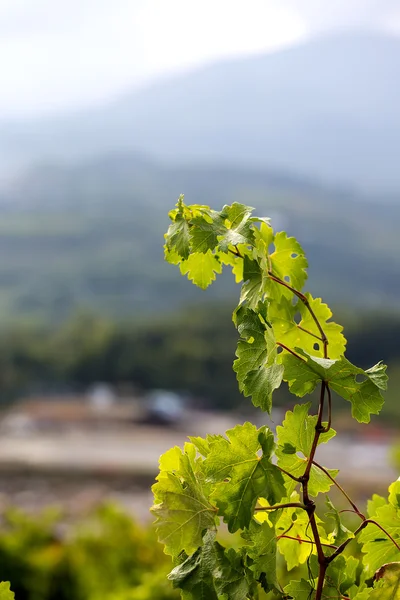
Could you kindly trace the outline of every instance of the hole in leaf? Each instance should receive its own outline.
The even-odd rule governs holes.
[[[294,316],[293,318],[295,323],[298,324],[301,322],[302,316],[300,312],[297,312]]]
[[[285,275],[284,278],[283,278],[285,282],[290,283],[290,277],[287,275]]]
[[[292,259],[294,259],[298,257],[298,254],[294,253],[292,253],[291,256]]]
[[[355,378],[356,383],[361,384],[368,379],[367,378],[367,377],[362,374],[357,374]]]
[[[260,458],[261,459],[263,455],[263,452],[261,448],[256,452],[258,458]]]
[[[274,253],[275,251],[275,246],[272,242],[268,247],[268,254],[270,255]]]
[[[277,349],[277,354],[280,354],[283,350],[284,349],[280,346],[278,346]]]
[[[315,342],[317,343],[314,343],[313,348],[315,351],[319,351],[320,350],[320,346],[319,343]]]
[[[296,451],[296,456],[302,460],[306,460],[306,458],[304,454],[302,452],[298,451],[297,453]]]
[[[293,296],[291,302],[294,307],[298,302],[298,298],[294,295]]]

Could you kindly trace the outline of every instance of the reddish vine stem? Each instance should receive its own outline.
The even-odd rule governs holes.
[[[331,396],[329,387],[325,381],[322,381],[319,402],[317,421],[315,428],[315,432],[311,448],[304,473],[300,478],[302,488],[304,505],[309,517],[309,521],[312,531],[316,548],[319,566],[319,571],[316,591],[315,600],[321,600],[322,596],[328,562],[323,550],[323,545],[321,541],[315,517],[315,504],[309,496],[308,486],[311,470],[319,440],[321,434],[328,431],[331,426]],[[323,350],[324,358],[328,358],[328,340],[319,321],[310,305],[308,298],[300,292],[281,279],[275,276],[269,268],[268,275],[272,280],[288,289],[303,302],[315,323],[320,334],[320,338],[323,344]],[[323,426],[323,417],[326,392],[328,396],[328,422],[326,427]],[[314,333],[312,337],[316,337]],[[285,348],[293,354],[289,349]]]
[[[307,511],[307,507],[302,503],[298,502],[293,502],[291,503],[286,503],[277,505],[262,507],[257,507],[256,506],[255,511],[271,511],[279,509],[288,508],[301,508]]]
[[[323,472],[341,492],[345,497],[354,510],[354,511],[358,516],[364,520],[367,518],[364,516],[350,497],[340,484],[330,475],[329,471],[322,466],[314,460],[313,459],[313,464]]]
[[[400,552],[400,547],[391,535],[386,531],[384,527],[383,527],[373,519],[365,519],[356,530],[354,533],[355,538],[368,524],[373,524],[379,528],[393,543]],[[347,546],[354,538],[350,538],[342,543],[333,554],[326,558],[327,565],[328,564],[333,561],[336,557],[342,553]]]
[[[306,307],[315,323],[319,331],[324,348],[324,358],[328,358],[327,353],[328,339],[319,321],[310,305],[308,298],[302,293],[294,288],[289,284],[280,278],[275,276],[271,270],[268,270],[268,274],[271,279],[290,290],[294,294],[301,300]]]
[[[330,430],[331,426],[332,418],[332,402],[331,391],[327,382],[325,382],[326,389],[328,400],[328,419],[326,427],[324,427],[324,431],[322,432],[326,433]]]
[[[310,331],[299,325],[297,325],[297,328],[311,336],[321,341],[323,341],[323,339],[318,335]]]
[[[299,355],[281,342],[276,342],[276,345],[282,348],[291,354],[298,359],[304,361],[302,362],[306,362],[304,358],[303,357]]]
[[[317,552],[319,567],[318,581],[314,600],[321,600],[328,566],[335,558],[341,554],[353,538],[350,538],[341,544],[330,556],[326,556],[323,551],[323,545],[320,538],[315,517],[315,503],[309,498],[308,486],[311,469],[313,464],[322,470],[329,478],[343,493],[355,511],[363,520],[360,525],[354,533],[354,537],[369,524],[375,524],[393,543],[400,552],[400,547],[391,535],[378,523],[372,519],[366,519],[340,485],[330,476],[329,472],[314,461],[316,451],[321,434],[329,431],[331,427],[331,418],[332,406],[331,393],[327,382],[322,381],[319,403],[317,421],[312,445],[304,474],[299,478],[303,492],[303,503],[291,503],[275,507],[282,508],[295,505],[306,510],[309,516],[309,521],[313,534]],[[272,271],[268,270],[268,274],[271,279],[290,290],[304,303],[315,323],[320,334],[323,344],[324,358],[328,358],[328,340],[318,319],[312,309],[306,296],[279,278],[273,275]],[[322,425],[326,392],[328,397],[328,421],[326,427]],[[279,345],[298,358],[302,358],[281,343]],[[319,337],[309,331],[302,329],[314,337]]]
[[[299,483],[301,482],[301,478],[295,476],[290,473],[277,465],[276,465],[279,470],[286,475],[295,481]]]
[[[278,540],[283,538],[293,540],[302,543],[314,544],[315,543],[311,540],[304,539],[287,535],[286,534],[282,534],[278,536],[277,537]],[[320,544],[323,546],[325,546],[332,549],[337,549],[337,546],[329,544],[323,543]]]

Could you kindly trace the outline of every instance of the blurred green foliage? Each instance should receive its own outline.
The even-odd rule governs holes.
[[[179,594],[173,590],[166,577],[171,567],[171,561],[163,552],[155,537],[152,527],[143,528],[116,506],[109,504],[101,506],[81,523],[66,525],[58,511],[50,509],[41,515],[32,517],[13,509],[5,513],[0,533],[0,577],[11,581],[11,586],[18,600],[171,600],[179,598]]]
[[[197,404],[210,408],[227,409],[248,404],[238,392],[236,379],[232,369],[237,336],[226,305],[204,303],[200,306],[146,319],[126,321],[112,321],[96,315],[82,312],[58,327],[42,327],[12,326],[0,336],[0,390],[3,400],[11,400],[28,393],[58,393],[63,390],[84,390],[94,382],[104,382],[117,386],[145,391],[156,388],[171,389],[197,398]],[[400,349],[396,342],[400,334],[400,317],[396,315],[383,317],[360,312],[356,317],[350,314],[337,315],[338,320],[344,323],[349,344],[347,354],[350,360],[366,368],[372,366],[378,357],[388,363],[389,387],[382,415],[388,419],[400,418],[400,404],[397,399],[397,383],[400,378]],[[277,402],[284,405],[289,397],[283,388]]]
[[[57,508],[50,508],[40,514],[30,515],[16,509],[10,509],[3,513],[0,529],[0,578],[10,581],[17,600],[178,600],[180,596],[179,590],[174,590],[167,576],[173,567],[170,557],[164,554],[158,542],[152,525],[142,526],[115,504],[108,503],[101,505],[72,523]],[[307,564],[297,567],[288,573],[283,556],[278,555],[279,578],[283,582],[307,576]],[[230,544],[237,548],[244,542],[238,535],[231,537]],[[356,543],[351,543],[348,555],[357,555],[360,549]],[[264,594],[260,589],[260,600],[268,600],[273,596]],[[227,540],[222,532],[220,542],[226,546]]]

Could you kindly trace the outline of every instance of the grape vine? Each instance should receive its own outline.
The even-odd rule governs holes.
[[[240,391],[264,412],[271,413],[273,392],[285,381],[293,395],[302,398],[320,388],[317,414],[311,414],[312,402],[298,404],[288,412],[275,434],[266,426],[259,428],[248,422],[228,430],[225,435],[208,435],[204,438],[192,437],[182,449],[174,446],[160,458],[160,472],[153,487],[155,502],[153,507],[159,539],[177,564],[168,577],[186,600],[256,600],[261,588],[273,598],[302,600],[340,599],[369,600],[400,598],[400,479],[390,485],[387,500],[374,494],[365,516],[337,481],[338,470],[324,468],[316,459],[318,445],[327,443],[336,433],[332,426],[332,391],[350,403],[352,416],[360,423],[369,423],[371,416],[380,412],[387,383],[386,366],[380,363],[364,371],[345,359],[346,340],[341,326],[331,320],[332,312],[322,300],[302,291],[307,278],[307,259],[298,241],[284,232],[274,233],[268,218],[254,217],[250,207],[236,203],[216,211],[205,205],[186,205],[182,195],[169,215],[172,222],[165,236],[165,258],[199,287],[206,289],[226,267],[230,267],[237,282],[242,282],[239,304],[232,314],[239,336],[234,365]],[[341,514],[327,496],[328,518],[326,522],[316,513],[317,501],[335,485],[361,522],[353,532],[343,524]],[[277,573],[277,553],[284,557],[288,572],[307,562],[309,578],[291,581],[283,587]],[[230,533],[241,532],[239,548],[224,548],[217,533],[222,520]],[[361,559],[344,552],[354,538],[361,544]],[[329,519],[335,523],[333,531],[328,531]]]

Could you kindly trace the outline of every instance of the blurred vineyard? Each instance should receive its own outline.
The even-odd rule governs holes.
[[[48,509],[40,515],[31,516],[16,509],[7,510],[3,515],[0,536],[0,578],[10,581],[17,600],[179,600],[180,594],[167,579],[167,574],[173,567],[170,558],[164,554],[156,539],[152,525],[142,526],[115,504],[105,502],[77,521],[69,522],[65,515],[56,508]],[[284,586],[291,580],[307,577],[307,563],[288,572],[284,569],[283,559],[278,564],[279,579]],[[355,541],[348,547],[348,555],[356,556],[359,550]],[[260,600],[273,600],[274,596],[267,595],[260,588]],[[240,547],[241,539],[238,534],[232,541],[236,548]],[[345,522],[350,525],[351,517]]]
[[[142,527],[115,505],[106,504],[97,508],[80,523],[68,524],[57,509],[49,509],[39,516],[32,517],[20,511],[10,510],[4,515],[0,536],[0,578],[11,581],[11,585],[17,600],[172,600],[179,597],[165,577],[171,568],[170,561],[157,543],[152,527]]]

